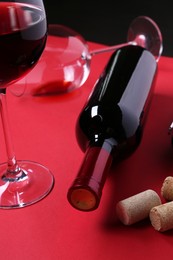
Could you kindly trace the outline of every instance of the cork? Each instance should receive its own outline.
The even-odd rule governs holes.
[[[153,207],[150,212],[149,216],[151,223],[155,230],[162,232],[172,229],[173,229],[173,201],[171,201],[158,206]]]
[[[166,177],[162,185],[161,190],[161,194],[164,199],[165,197],[165,200],[170,201],[172,201],[173,199],[173,177],[171,176],[167,176],[169,177]]]
[[[131,225],[144,219],[148,217],[149,217],[150,210],[154,207],[161,204],[161,202],[160,198],[156,192],[150,189],[149,189],[142,192],[125,199],[118,202],[116,206],[116,212],[117,216],[121,222],[125,225]]]

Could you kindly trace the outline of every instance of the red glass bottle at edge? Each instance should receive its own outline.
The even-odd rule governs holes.
[[[113,160],[116,157],[128,156],[139,146],[142,135],[143,128],[147,113],[149,109],[153,92],[155,77],[157,69],[157,64],[155,58],[150,52],[139,46],[127,46],[117,50],[113,53],[100,78],[96,83],[92,92],[87,102],[79,115],[76,126],[76,135],[79,146],[85,153],[84,159],[76,177],[68,191],[67,197],[70,204],[75,208],[82,211],[91,211],[96,209],[99,205],[103,188]]]

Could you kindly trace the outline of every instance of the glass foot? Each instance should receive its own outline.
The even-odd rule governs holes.
[[[160,30],[157,24],[150,18],[146,16],[140,16],[136,18],[135,18],[130,25],[128,32],[127,41],[130,42],[135,42],[136,44],[145,48],[152,53],[155,57],[158,62],[163,50],[163,44],[162,35]]]
[[[7,163],[0,164],[0,208],[6,209],[19,208],[31,205],[39,201],[49,194],[53,187],[54,183],[54,178],[52,174],[49,169],[38,163],[30,161],[18,161],[18,164],[21,170],[18,174],[7,173],[6,171],[7,167]]]

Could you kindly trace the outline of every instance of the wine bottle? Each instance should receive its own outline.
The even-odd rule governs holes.
[[[155,58],[150,52],[143,48],[138,46],[126,46],[115,51],[111,56],[102,74],[96,83],[90,96],[84,107],[80,113],[76,125],[76,135],[79,146],[85,154],[84,159],[80,168],[77,176],[68,191],[67,198],[71,205],[75,208],[82,211],[88,211],[95,210],[99,205],[104,184],[113,160],[116,158],[122,158],[129,155],[137,148],[141,141],[144,123],[149,109],[153,93],[156,71],[157,73],[157,64]]]

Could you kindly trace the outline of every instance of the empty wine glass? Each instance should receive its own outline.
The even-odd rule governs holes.
[[[109,46],[94,50],[89,50],[87,43],[82,36],[73,30],[62,25],[57,25],[55,24],[49,25],[48,32],[48,40],[43,54],[37,65],[26,78],[26,83],[32,91],[32,95],[40,95],[58,93],[68,92],[82,86],[87,79],[90,72],[90,67],[92,56],[101,53],[114,51],[119,48],[128,45],[139,45],[147,49],[155,56],[156,60],[159,60],[163,49],[162,42],[162,36],[159,28],[155,22],[150,18],[146,16],[139,16],[132,21],[129,27],[127,35],[127,42],[119,45]]]
[[[1,114],[2,124],[6,146],[7,154],[7,163],[0,164],[0,207],[5,209],[18,208],[33,204],[47,195],[53,187],[54,179],[52,173],[45,167],[38,163],[30,161],[17,161],[13,149],[9,127],[6,102],[6,88],[18,80],[32,69],[37,62],[44,50],[47,38],[47,24],[44,6],[42,0],[13,0],[9,1],[0,1],[0,52],[1,56],[0,63],[0,92]]]

